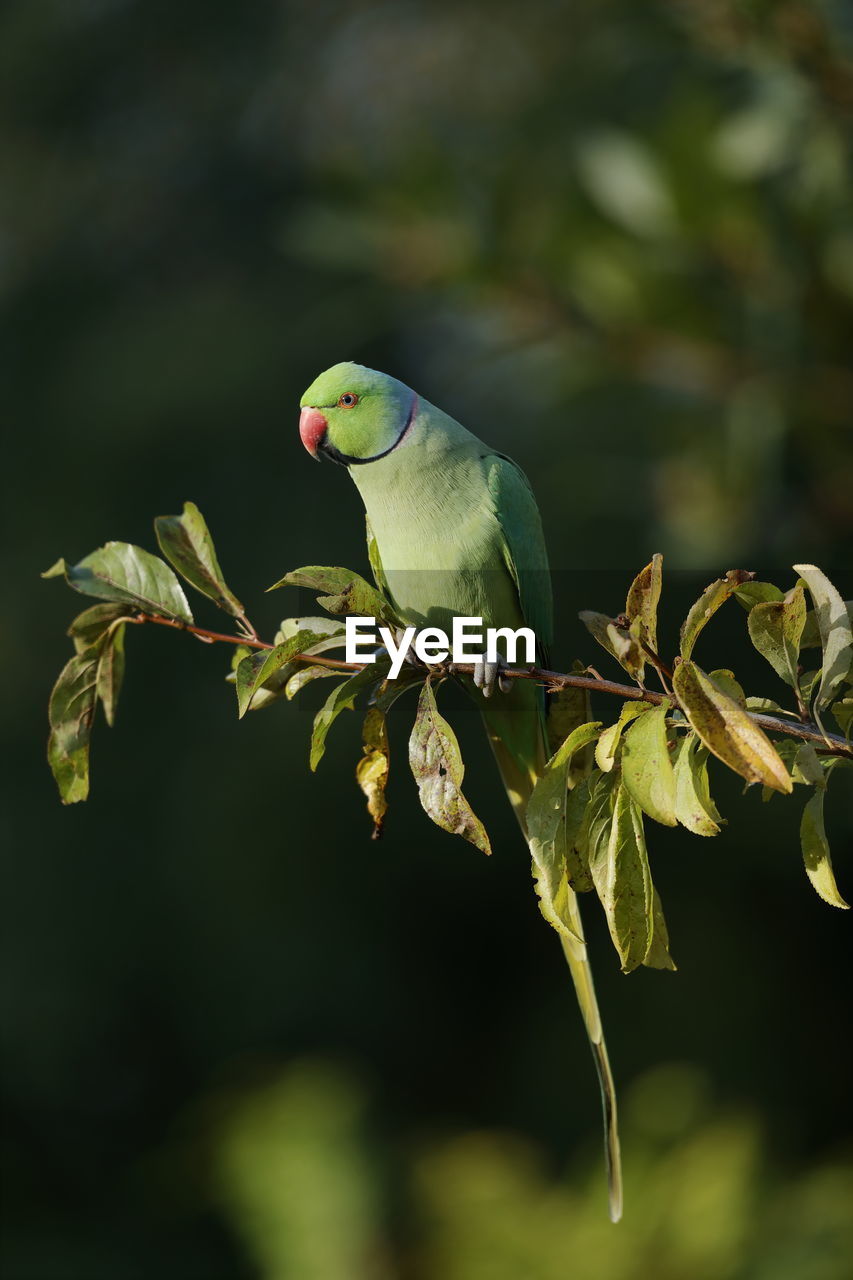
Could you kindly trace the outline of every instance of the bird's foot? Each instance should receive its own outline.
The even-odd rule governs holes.
[[[511,690],[513,683],[512,678],[501,673],[506,670],[506,662],[499,655],[496,661],[488,661],[484,655],[473,660],[474,671],[472,676],[475,686],[481,689],[484,697],[489,698],[497,687],[501,692],[507,693]],[[451,663],[449,669],[456,674],[455,664]]]

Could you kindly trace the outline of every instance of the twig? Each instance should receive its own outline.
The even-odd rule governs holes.
[[[656,692],[600,678],[564,673],[534,666],[527,668],[505,668],[501,670],[501,677],[532,680],[549,688],[580,688],[595,692],[613,695],[631,701],[644,701],[656,705],[673,699]],[[752,721],[766,731],[792,737],[821,745],[822,753],[853,760],[853,745],[839,735],[824,732],[816,723],[783,720],[763,713],[747,712]],[[259,639],[217,632],[151,614],[139,613],[125,620],[132,623],[152,623],[189,633],[206,642],[223,642],[258,649],[271,650],[277,646]],[[296,654],[289,659],[338,670],[356,672],[370,664],[362,662],[352,663],[318,654]],[[453,673],[474,674],[474,664],[454,664]],[[452,674],[444,665],[438,665],[432,669],[435,675],[443,676]]]

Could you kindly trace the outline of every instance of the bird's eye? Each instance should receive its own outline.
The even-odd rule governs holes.
[[[359,398],[357,394],[353,393],[345,393],[339,398],[338,405],[341,407],[347,408],[352,407],[357,403]]]

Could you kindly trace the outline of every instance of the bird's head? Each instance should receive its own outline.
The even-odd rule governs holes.
[[[323,372],[307,390],[301,399],[300,436],[307,450],[316,458],[321,454],[342,465],[348,466],[368,463],[389,454],[401,442],[413,420],[417,409],[417,397],[413,391],[392,377],[351,362],[343,362]]]

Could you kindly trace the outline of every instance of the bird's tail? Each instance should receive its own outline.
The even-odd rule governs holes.
[[[622,1215],[623,1196],[621,1160],[615,1087],[610,1065],[587,951],[577,895],[569,889],[568,910],[570,914],[571,926],[579,941],[561,936],[563,951],[569,967],[590,1043],[601,1089],[605,1139],[605,1154],[611,1221],[618,1222]],[[526,806],[545,760],[544,733],[540,732],[535,752],[521,751],[517,754],[509,749],[506,737],[495,722],[496,698],[484,715],[493,751],[511,803],[526,841],[528,837],[526,823]]]

